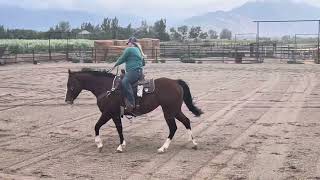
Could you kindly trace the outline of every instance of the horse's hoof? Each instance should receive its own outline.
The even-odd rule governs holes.
[[[197,150],[198,149],[198,145],[194,145],[192,148],[192,149]]]
[[[122,153],[124,152],[120,150],[116,150],[116,153]]]
[[[123,151],[123,145],[119,145],[117,149],[116,150],[117,153],[122,153]]]
[[[166,152],[166,149],[159,149],[157,150],[158,154],[162,154]]]
[[[98,148],[99,153],[101,153],[103,148],[101,147]]]

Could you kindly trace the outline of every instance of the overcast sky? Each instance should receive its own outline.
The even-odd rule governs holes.
[[[61,9],[67,9],[82,10],[90,12],[95,12],[108,14],[109,11],[115,13],[119,12],[143,17],[146,16],[152,17],[167,16],[173,16],[177,18],[182,17],[189,17],[193,15],[201,14],[207,12],[219,10],[229,10],[235,7],[240,6],[245,3],[252,0],[0,0],[0,5],[10,5],[19,6],[25,8],[33,8],[46,9],[50,8]],[[292,1],[306,2],[312,5],[320,6],[320,0],[294,0]],[[264,0],[267,1],[281,1],[279,0]]]

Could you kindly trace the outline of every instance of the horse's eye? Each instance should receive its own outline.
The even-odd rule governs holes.
[[[70,87],[70,90],[73,91],[74,91],[74,87]]]

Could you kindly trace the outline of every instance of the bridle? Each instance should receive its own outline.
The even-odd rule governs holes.
[[[110,91],[108,91],[104,92],[97,97],[97,102],[100,102],[103,98],[108,97],[116,90],[115,83],[116,79],[120,77],[118,76],[119,70],[119,66],[117,66],[117,69],[116,74],[114,78],[112,83],[112,87]],[[112,68],[107,71],[108,73],[112,71],[114,69]]]

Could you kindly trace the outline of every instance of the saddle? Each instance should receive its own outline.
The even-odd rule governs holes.
[[[132,84],[132,87],[134,91],[135,96],[141,97],[145,94],[149,94],[154,92],[155,88],[154,79],[145,79],[145,77],[143,73],[141,77],[137,82],[136,82]],[[120,89],[121,87],[121,81],[123,78],[125,74],[125,70],[122,69],[121,71],[121,75],[116,77],[113,84],[113,89]],[[142,95],[138,94],[138,88],[141,88],[143,91]],[[139,85],[140,87],[138,87]]]
[[[139,110],[141,100],[145,94],[150,94],[154,92],[155,90],[155,86],[154,79],[145,79],[145,77],[143,73],[141,77],[137,82],[136,82],[131,85],[133,89],[133,91],[135,98],[136,106],[134,110],[136,113],[137,115],[138,108]],[[121,71],[121,75],[120,76],[116,76],[113,83],[113,90],[119,90],[122,88],[121,85],[121,81],[124,77],[125,73],[125,70],[122,69]],[[123,115],[124,113],[122,112],[121,114]],[[120,108],[123,109],[123,108],[124,107]]]

